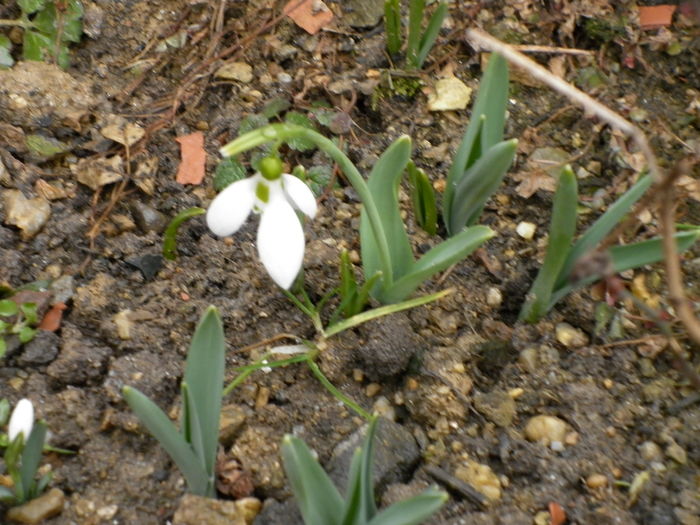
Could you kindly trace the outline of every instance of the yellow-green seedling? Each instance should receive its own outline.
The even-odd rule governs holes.
[[[356,449],[350,465],[348,482],[345,499],[340,493],[306,444],[298,438],[287,434],[283,439],[281,449],[284,468],[300,511],[306,525],[418,525],[435,513],[448,499],[447,494],[436,487],[429,488],[417,496],[401,501],[381,510],[376,505],[372,475],[373,445],[378,420],[375,416],[370,422],[363,446]]]
[[[36,327],[38,323],[37,311],[37,307],[36,303],[28,302],[18,304],[10,298],[6,299],[0,299],[0,359],[4,356],[7,350],[7,339],[15,334],[22,344],[26,343],[32,340],[36,334]]]
[[[202,317],[195,331],[187,356],[184,376],[181,386],[181,418],[179,431],[164,412],[147,397],[135,388],[123,386],[122,395],[141,422],[163,447],[183,474],[190,492],[197,495],[214,498],[216,494],[215,481],[215,471],[225,360],[225,343],[223,329],[219,314],[215,307],[210,306]]]
[[[70,64],[68,44],[80,42],[83,30],[82,24],[83,6],[79,0],[16,0],[21,12],[20,18],[14,20],[0,19],[0,26],[15,26],[23,28],[22,56],[25,60],[44,61],[57,64],[65,70]],[[11,42],[0,34],[0,66],[10,67],[15,63],[10,53]]]
[[[554,197],[548,244],[544,261],[520,311],[520,320],[532,323],[537,322],[560,300],[572,291],[602,278],[608,273],[613,274],[661,261],[664,257],[661,237],[657,237],[639,242],[611,247],[607,251],[608,264],[595,268],[584,277],[576,280],[571,279],[572,272],[579,261],[594,251],[598,245],[624,217],[631,208],[651,185],[652,179],[650,175],[643,176],[602,215],[574,242],[577,218],[578,191],[576,177],[570,167],[566,165],[560,174],[557,189]],[[700,227],[688,227],[676,234],[675,238],[679,252],[689,249],[700,236]]]

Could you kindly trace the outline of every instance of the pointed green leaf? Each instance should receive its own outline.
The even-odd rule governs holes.
[[[21,465],[20,469],[21,483],[25,499],[29,496],[34,483],[34,479],[42,457],[42,452],[47,430],[46,424],[42,421],[37,421],[34,425],[21,455]]]
[[[565,262],[570,250],[576,227],[578,194],[576,177],[570,166],[565,166],[560,175],[557,190],[554,197],[553,208],[547,250],[543,264],[531,288],[527,298],[521,309],[520,319],[530,323],[536,322],[547,313],[556,280]]]
[[[165,414],[149,399],[136,389],[126,386],[122,390],[122,395],[141,422],[159,442],[179,468],[186,480],[190,492],[199,495],[206,496],[208,477],[204,466],[200,464],[192,449]]]
[[[398,190],[401,177],[409,161],[411,148],[411,142],[409,137],[403,136],[398,139],[381,155],[370,174],[367,185],[379,213],[390,254],[393,277],[395,279],[406,273],[413,263],[412,250],[401,218],[398,200]],[[382,270],[377,243],[364,206],[361,215],[360,232],[363,267],[365,278],[368,279]],[[384,275],[386,281],[389,276]]]
[[[565,285],[573,268],[579,258],[594,249],[623,218],[633,205],[641,198],[653,181],[652,176],[648,175],[639,179],[628,191],[612,204],[604,214],[595,221],[577,241],[572,248],[555,284],[555,289]]]
[[[218,312],[214,307],[210,306],[202,317],[198,325],[189,349],[186,362],[184,379],[191,396],[192,406],[196,413],[202,439],[202,453],[205,460],[205,470],[211,476],[214,472],[218,443],[219,427],[225,360],[225,342],[222,324]]]
[[[638,268],[645,265],[658,263],[664,259],[662,240],[659,236],[648,240],[621,246],[615,246],[608,249],[612,261],[613,271],[617,273],[632,269]],[[549,308],[553,307],[556,303],[574,290],[596,281],[603,277],[599,272],[573,283],[568,283],[556,290],[550,301]],[[700,237],[700,230],[696,229],[687,231],[677,232],[675,236],[678,252],[681,253],[690,248]]]
[[[409,0],[409,21],[407,41],[406,58],[407,65],[411,68],[418,68],[418,54],[421,36],[421,32],[422,20],[425,7],[425,0]]]
[[[343,499],[335,486],[303,441],[290,435],[286,435],[283,440],[281,449],[284,469],[306,525],[340,525],[342,517]]]
[[[512,139],[495,144],[467,170],[458,182],[455,191],[449,220],[450,224],[449,230],[453,234],[460,231],[464,226],[472,226],[477,222],[486,203],[500,185],[513,160],[517,147],[517,140]]]
[[[203,437],[201,430],[201,425],[187,384],[183,381],[181,385],[183,423],[181,431],[184,438],[190,445],[199,463],[206,468],[207,462],[204,453]],[[209,485],[213,482],[213,473],[207,472]],[[214,497],[216,494],[207,494],[207,496]]]
[[[431,235],[435,235],[437,231],[437,209],[435,192],[424,170],[417,168],[412,161],[407,164],[407,170],[411,191],[411,196],[415,218],[418,225]]]
[[[502,140],[508,96],[508,68],[507,63],[503,57],[494,53],[490,57],[486,70],[482,77],[477,97],[472,110],[470,120],[454,158],[453,163],[448,174],[444,197],[444,216],[450,216],[454,189],[464,172],[469,168],[468,159],[473,158],[470,154],[476,146],[475,142],[478,135],[481,150],[486,151]],[[480,132],[482,114],[484,118],[484,129]]]
[[[390,55],[395,55],[401,49],[401,27],[399,1],[397,0],[386,0],[384,6],[384,14],[385,30],[387,42],[387,49]]]
[[[409,499],[401,501],[379,512],[367,525],[418,525],[422,523],[438,510],[448,499],[447,493],[439,490],[435,487],[431,487],[420,494]]]
[[[397,281],[383,293],[380,300],[386,304],[399,302],[412,293],[422,282],[466,257],[487,240],[494,236],[494,232],[490,228],[483,226],[474,226],[463,231],[434,247],[420,258],[414,266],[412,271]]]
[[[436,40],[445,17],[447,13],[447,3],[443,0],[436,9],[431,17],[427,26],[421,38],[417,55],[417,68],[421,68],[434,44]]]

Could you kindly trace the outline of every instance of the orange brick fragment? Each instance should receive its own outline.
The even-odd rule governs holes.
[[[187,184],[200,185],[205,175],[205,169],[206,153],[204,149],[204,136],[202,132],[196,132],[191,134],[178,137],[175,139],[180,144],[181,150],[181,162],[177,172],[176,181],[182,184]]]
[[[672,22],[672,17],[677,7],[676,5],[659,5],[655,6],[639,6],[639,21],[641,29],[656,29],[670,26]]]
[[[320,29],[328,25],[333,18],[333,12],[326,6],[322,0],[290,0],[284,7],[284,14],[290,18],[300,27],[312,35],[317,33]]]

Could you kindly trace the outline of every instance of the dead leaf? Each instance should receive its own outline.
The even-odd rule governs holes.
[[[700,202],[700,182],[697,180],[687,175],[683,175],[678,178],[677,184],[688,196],[696,201]]]
[[[645,30],[652,29],[656,29],[670,26],[672,22],[672,17],[677,7],[676,5],[658,5],[654,6],[638,6],[640,28]]]
[[[317,33],[319,30],[328,25],[334,16],[331,10],[320,0],[303,0],[300,4],[300,0],[290,0],[285,6],[283,13],[286,15],[300,27],[312,35]]]
[[[67,307],[64,302],[59,302],[51,306],[53,307],[46,313],[39,326],[38,329],[46,331],[55,332],[60,327],[62,318],[63,312]]]
[[[145,130],[138,125],[122,121],[110,124],[102,128],[100,132],[104,137],[123,145],[131,146],[141,139],[145,134]]]
[[[76,175],[76,179],[81,183],[89,187],[93,190],[96,190],[102,186],[119,181],[123,178],[123,160],[121,156],[117,155],[110,158],[95,158],[93,157],[82,159],[76,164],[70,166],[71,172]]]
[[[205,169],[206,153],[204,149],[204,136],[202,132],[195,132],[195,133],[175,138],[181,147],[181,161],[176,178],[176,181],[181,184],[187,184],[200,185],[205,175]]]

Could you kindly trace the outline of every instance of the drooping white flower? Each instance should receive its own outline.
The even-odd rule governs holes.
[[[15,407],[10,418],[8,429],[8,437],[10,442],[14,441],[15,439],[21,432],[24,436],[25,443],[31,433],[34,421],[34,411],[33,406],[30,400],[24,398],[19,401]]]
[[[260,259],[272,279],[282,288],[289,290],[302,266],[305,244],[303,229],[294,209],[298,210],[311,218],[315,216],[317,209],[315,198],[311,190],[299,178],[282,172],[282,163],[275,157],[266,157],[260,163],[260,171],[251,177],[232,183],[217,195],[209,207],[206,216],[207,225],[214,234],[222,237],[232,235],[242,226],[252,211],[261,214],[257,235],[257,246]]]

